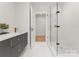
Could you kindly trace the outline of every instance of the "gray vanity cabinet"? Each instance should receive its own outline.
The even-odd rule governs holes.
[[[20,56],[27,44],[27,33],[26,33],[19,35],[8,39],[4,41],[0,41],[0,57],[16,57]]]

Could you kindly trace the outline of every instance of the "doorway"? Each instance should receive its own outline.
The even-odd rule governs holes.
[[[31,47],[34,43],[39,42],[43,42],[47,43],[49,38],[49,33],[50,29],[49,25],[50,27],[50,22],[49,24],[50,20],[50,12],[49,3],[44,2],[40,3],[42,2],[39,3],[39,2],[34,3],[36,2],[32,2],[31,5]],[[46,5],[47,5],[47,6],[46,7]]]

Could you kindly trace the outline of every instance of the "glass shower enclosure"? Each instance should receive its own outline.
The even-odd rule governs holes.
[[[46,30],[47,38],[47,43],[49,47],[50,48],[52,53],[56,56],[79,56],[79,45],[78,47],[79,43],[79,2],[36,2],[32,3],[35,4],[33,5],[38,7],[36,7],[34,8],[38,8],[36,9],[40,11],[44,11],[48,14],[46,15],[44,14],[41,16],[45,17],[43,16],[47,17],[47,21],[46,25],[47,23],[46,27],[47,26]],[[37,15],[35,16],[39,18],[40,15]],[[33,13],[33,7],[32,9],[32,15]],[[44,30],[42,33],[44,32],[44,34],[45,34]],[[34,36],[33,34],[32,39]],[[38,5],[39,5],[40,5],[39,8]],[[33,19],[32,22],[34,22]],[[39,24],[38,22],[37,24]],[[38,35],[38,32],[37,33]]]
[[[55,12],[57,13],[53,14],[55,13],[52,13],[53,12],[55,11],[51,10],[51,25],[52,26],[51,29],[52,27],[51,32],[51,38],[52,42],[50,42],[52,45],[52,50],[56,51],[57,52],[56,55],[59,56],[79,56],[79,45],[78,47],[79,43],[79,2],[57,2],[56,5],[56,11]],[[54,45],[55,47],[54,43],[56,43],[57,46],[55,50],[54,47]],[[57,16],[54,16],[55,14]],[[53,34],[56,33],[58,34]],[[53,7],[52,8],[53,10]],[[57,24],[54,24],[55,23]],[[58,29],[55,29],[56,28]]]

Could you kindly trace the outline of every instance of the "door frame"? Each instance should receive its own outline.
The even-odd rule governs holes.
[[[30,35],[29,33],[30,37],[29,35],[30,43],[29,42],[30,45],[30,49],[32,46],[32,37],[31,39],[32,33],[31,35],[32,31],[32,27],[31,29],[32,22],[31,24],[32,20],[31,22],[32,18],[31,19],[32,15],[32,7],[30,3],[30,7],[29,10],[30,8],[29,15],[30,16],[29,19],[30,19],[29,22],[29,28],[30,32],[29,30]],[[47,17],[48,17],[48,13],[46,12],[46,36],[45,34],[46,38],[46,43],[48,41],[48,37],[47,30],[47,22],[48,18]]]

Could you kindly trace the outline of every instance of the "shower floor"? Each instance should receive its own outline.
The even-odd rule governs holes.
[[[58,55],[57,52],[57,47],[55,42],[54,41],[51,45],[51,47],[50,47],[53,54],[56,56],[58,56],[56,55],[60,56],[64,57],[62,56],[73,57],[71,56],[75,57],[78,56],[79,58],[79,54],[78,51],[77,51],[74,49],[68,48],[70,47],[65,47],[59,46],[58,49]]]

